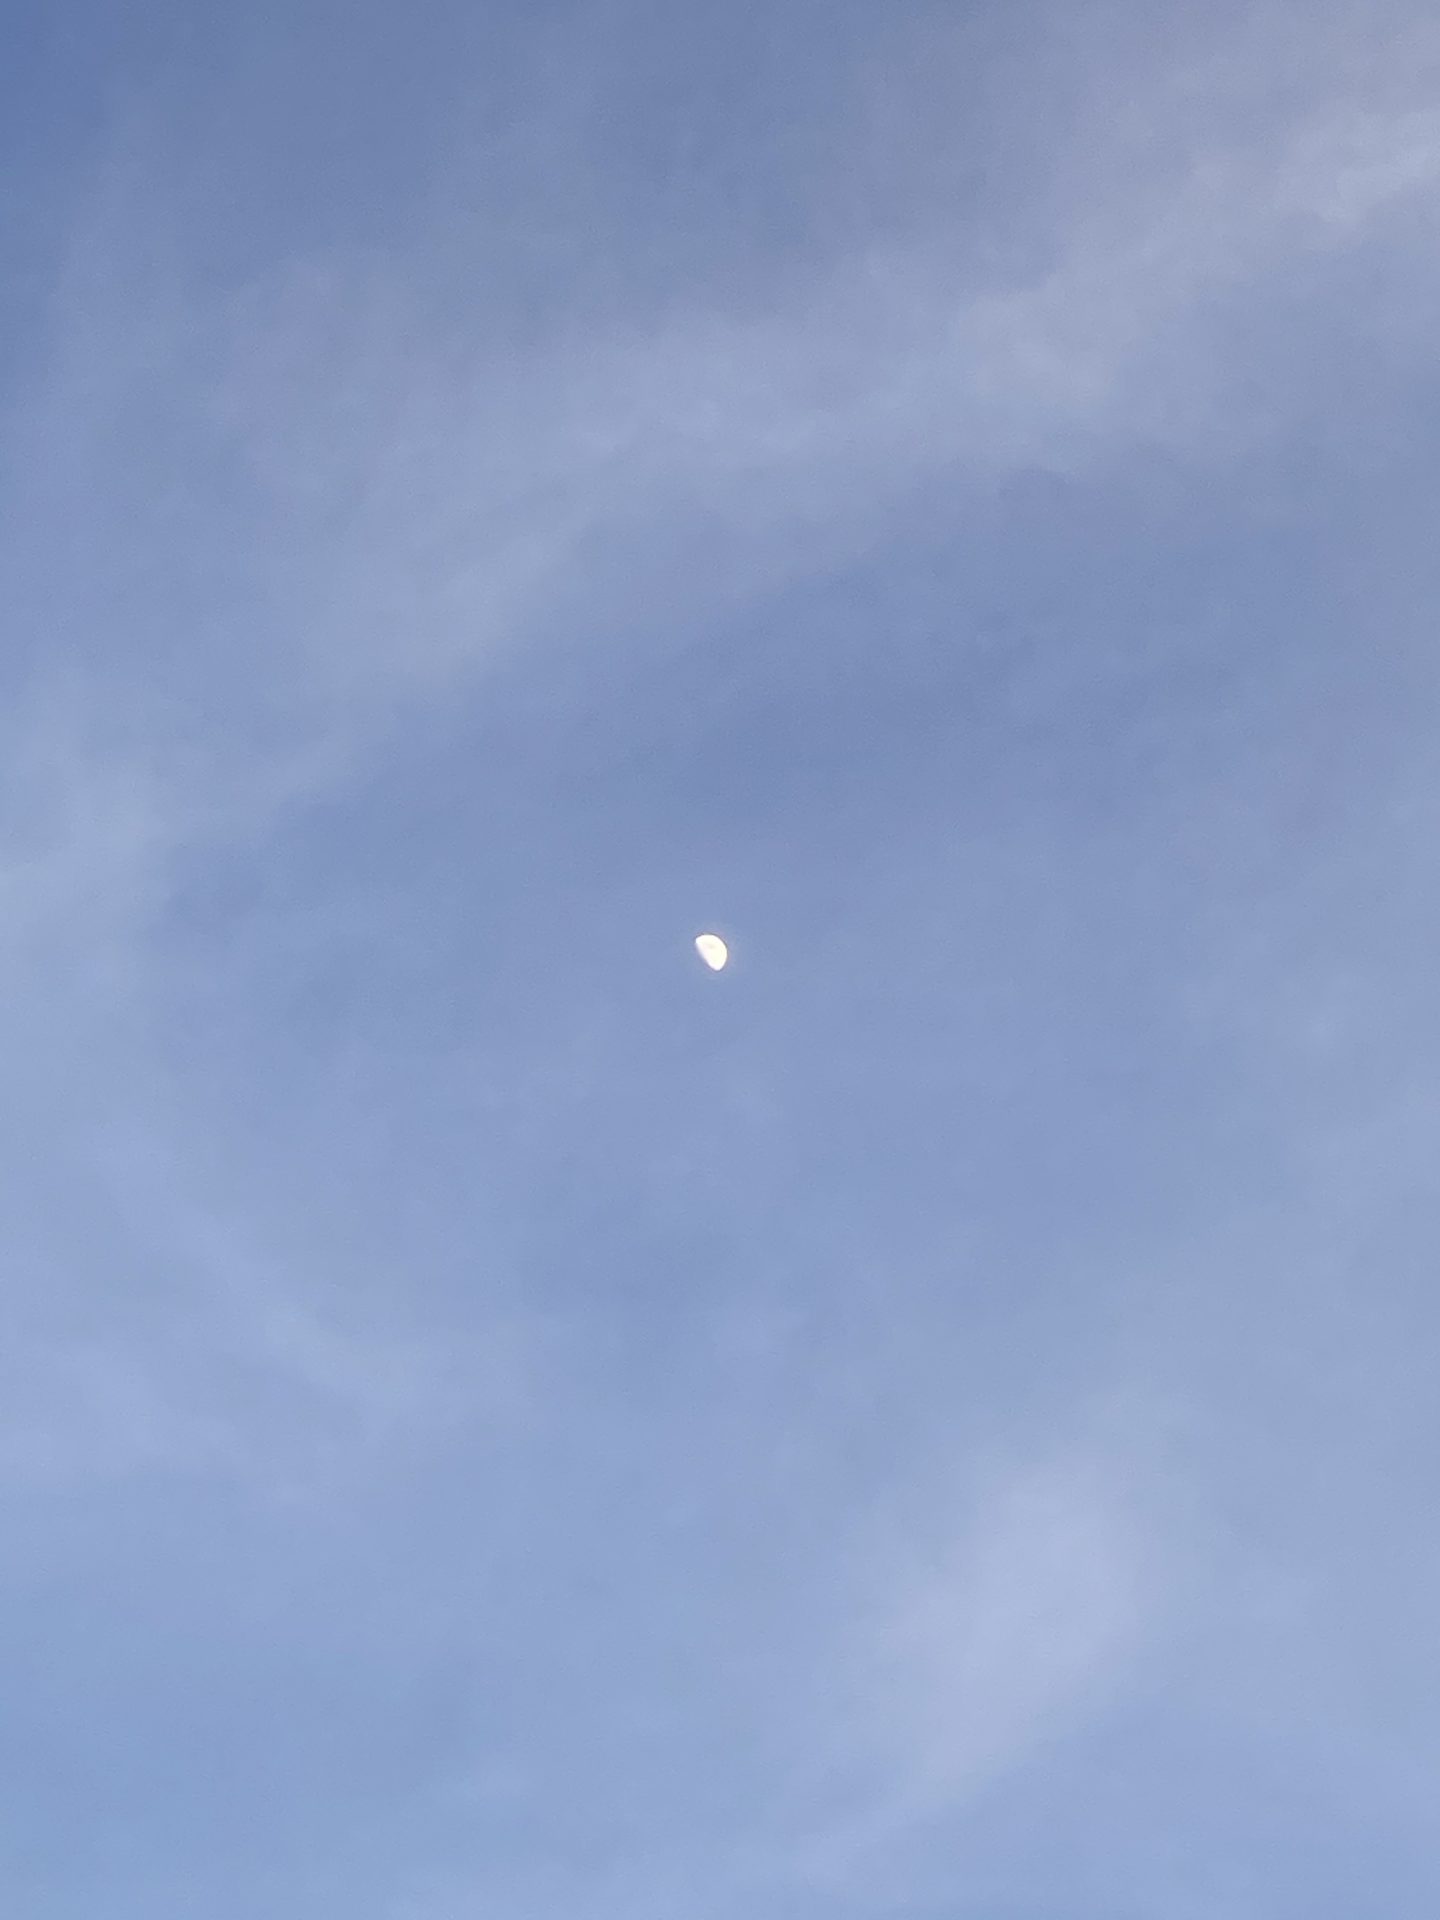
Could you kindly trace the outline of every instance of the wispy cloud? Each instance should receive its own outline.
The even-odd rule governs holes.
[[[1113,1479],[1077,1453],[1034,1470],[996,1468],[974,1492],[969,1520],[950,1536],[933,1534],[937,1513],[927,1514],[929,1553],[919,1560],[892,1541],[873,1575],[879,1614],[860,1612],[867,1630],[852,1649],[861,1739],[857,1757],[870,1776],[864,1796],[829,1833],[798,1845],[793,1866],[804,1876],[853,1884],[866,1869],[885,1871],[885,1849],[915,1829],[962,1816],[1008,1772],[1106,1704],[1117,1684],[1123,1689],[1155,1624],[1144,1538]]]

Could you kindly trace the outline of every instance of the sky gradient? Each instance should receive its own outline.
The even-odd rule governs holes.
[[[1421,6],[776,0],[110,7],[14,2],[0,31],[0,1904],[19,1920],[1365,1920],[1440,1908],[1440,1297],[1440,655],[1440,28]],[[735,956],[711,976],[690,943],[710,926]]]

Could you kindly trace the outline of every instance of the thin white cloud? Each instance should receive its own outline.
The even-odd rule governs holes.
[[[786,272],[778,302],[742,288],[728,311],[680,297],[575,334],[543,332],[534,348],[467,348],[463,316],[444,307],[428,255],[321,260],[257,283],[235,303],[185,285],[181,267],[136,279],[112,233],[164,228],[165,190],[109,198],[101,300],[94,265],[73,272],[63,357],[37,401],[30,445],[69,447],[71,474],[138,408],[173,426],[172,458],[241,463],[244,483],[216,508],[228,523],[226,565],[270,632],[265,668],[325,725],[345,695],[434,684],[523,637],[590,614],[602,628],[676,592],[665,558],[713,523],[724,529],[730,588],[805,564],[834,541],[852,542],[917,480],[954,471],[985,477],[1018,464],[1072,467],[1132,443],[1204,446],[1231,433],[1210,369],[1228,302],[1265,299],[1293,265],[1356,238],[1392,210],[1432,204],[1440,157],[1434,113],[1371,81],[1373,106],[1323,89],[1348,77],[1324,73],[1256,130],[1252,117],[1167,155],[1149,179],[1137,130],[1083,119],[1068,149],[1093,198],[1070,188],[1038,269],[983,274],[940,224],[900,242],[856,235],[850,252]],[[177,533],[186,527],[180,467],[166,477],[150,456],[133,476]],[[1429,311],[1438,281],[1415,249],[1413,295]],[[1222,101],[1232,81],[1223,69],[1197,90]],[[1113,177],[1126,146],[1140,146],[1131,173]],[[1166,103],[1163,72],[1150,77],[1159,113]]]
[[[926,1515],[924,1547],[904,1550],[893,1537],[872,1576],[871,1603],[857,1614],[838,1686],[855,1716],[832,1754],[841,1771],[865,1782],[850,1789],[853,1804],[794,1848],[789,1867],[801,1879],[850,1884],[893,1869],[893,1850],[913,1829],[963,1817],[994,1785],[1110,1703],[1126,1685],[1157,1627],[1156,1570],[1136,1513],[1111,1468],[1071,1454],[1036,1467],[997,1467],[977,1483],[968,1520],[948,1536],[937,1526],[943,1505]]]

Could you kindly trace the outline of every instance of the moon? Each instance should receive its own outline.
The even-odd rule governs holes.
[[[695,948],[701,959],[710,970],[717,972],[725,967],[730,956],[726,942],[716,934],[707,932],[699,935],[694,942]]]

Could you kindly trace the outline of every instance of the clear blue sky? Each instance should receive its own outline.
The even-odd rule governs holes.
[[[1439,727],[1440,27],[1421,5],[548,0],[522,5],[15,5],[0,39],[0,1910],[28,1920],[1400,1920],[1440,1911]],[[708,926],[733,941],[730,971],[707,974],[690,944]]]

